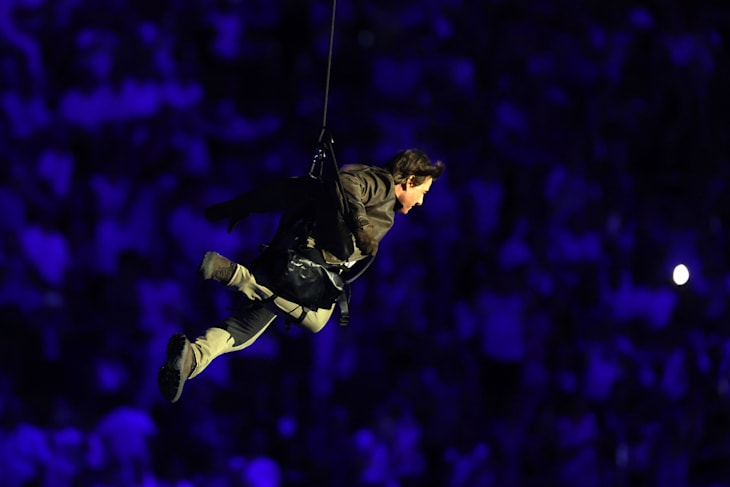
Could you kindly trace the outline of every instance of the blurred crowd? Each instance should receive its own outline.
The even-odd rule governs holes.
[[[727,244],[730,170],[729,57],[730,7],[717,2],[444,1],[338,2],[330,90],[324,98],[332,5],[327,1],[264,0],[0,0],[0,317],[3,333],[0,379],[0,486],[203,486],[505,487],[518,486],[602,487],[607,486],[717,487],[730,484],[730,352]],[[331,323],[316,336],[278,324],[242,353],[222,357],[188,385],[179,404],[167,404],[158,396],[156,378],[169,334],[183,330],[192,338],[227,315],[237,296],[195,275],[204,251],[212,249],[245,264],[274,233],[277,215],[252,215],[231,233],[201,217],[203,208],[275,178],[306,174],[323,120],[334,134],[338,163],[380,164],[397,150],[417,146],[447,166],[420,209],[398,218],[368,273],[354,284],[349,327]],[[682,262],[691,273],[685,286],[672,283],[672,268]]]

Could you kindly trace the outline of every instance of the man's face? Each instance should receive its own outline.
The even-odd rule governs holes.
[[[419,185],[413,185],[413,176],[410,176],[406,182],[397,186],[396,193],[398,200],[402,206],[398,211],[403,214],[407,214],[412,207],[422,205],[426,193],[429,191],[433,181],[431,177],[426,178],[423,183]]]

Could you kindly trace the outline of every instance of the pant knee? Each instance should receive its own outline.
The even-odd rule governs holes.
[[[333,307],[328,309],[320,309],[316,311],[308,311],[305,318],[302,322],[301,325],[312,333],[318,333],[323,329],[330,317],[333,311]]]
[[[320,332],[324,328],[325,324],[317,321],[311,321],[306,319],[300,323],[300,326],[311,332],[315,334]]]

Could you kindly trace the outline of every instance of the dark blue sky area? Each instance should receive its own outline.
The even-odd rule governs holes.
[[[228,314],[236,297],[230,290],[199,279],[195,269],[207,249],[247,263],[273,235],[278,215],[255,215],[243,221],[233,233],[202,218],[204,207],[277,178],[307,174],[323,120],[332,5],[326,2],[201,0],[177,1],[4,0],[0,1],[0,317],[3,366],[0,375],[0,486],[352,486],[359,487],[616,486],[711,487],[727,483],[728,373],[730,369],[728,235],[730,8],[721,2],[435,1],[338,1],[327,116],[339,163],[383,164],[397,150],[416,146],[447,166],[419,209],[397,217],[371,269],[354,284],[349,328],[332,322],[316,336],[277,322],[248,350],[218,358],[174,406],[160,399],[155,381],[169,335],[179,331],[194,337]],[[684,287],[672,283],[672,269],[682,262],[691,273]]]

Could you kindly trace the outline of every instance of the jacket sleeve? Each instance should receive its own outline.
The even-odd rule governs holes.
[[[378,198],[384,198],[387,193],[388,189],[387,185],[376,175],[371,171],[366,170],[352,171],[343,170],[340,174],[340,178],[346,199],[349,207],[350,215],[350,223],[355,229],[364,227],[370,224],[367,214],[366,208],[371,200]]]
[[[205,217],[208,221],[215,222],[228,218],[241,219],[252,213],[280,212],[306,206],[313,202],[317,194],[316,182],[309,177],[293,177],[275,181],[241,194],[235,198],[215,204],[205,209]]]

